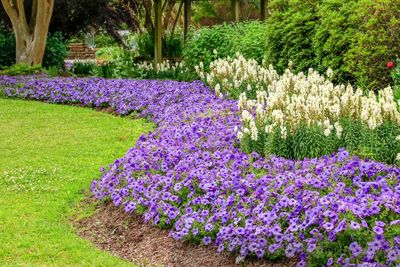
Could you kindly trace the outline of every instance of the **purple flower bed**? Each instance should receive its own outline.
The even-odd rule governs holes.
[[[240,122],[236,101],[218,98],[201,82],[185,83],[170,81],[134,81],[130,80],[22,78],[0,77],[0,85],[7,96],[59,103],[81,103],[90,107],[110,106],[119,114],[124,115],[140,110],[140,115],[151,118],[158,125],[154,132],[141,136],[135,147],[130,149],[125,156],[102,170],[101,178],[93,181],[92,190],[97,199],[109,199],[126,211],[142,214],[145,221],[171,228],[171,235],[177,239],[188,239],[217,246],[219,251],[226,250],[239,253],[243,256],[254,255],[267,258],[296,257],[299,265],[394,266],[400,264],[400,168],[351,156],[344,149],[330,156],[296,161],[276,157],[262,158],[255,153],[248,155],[237,148],[235,128]]]

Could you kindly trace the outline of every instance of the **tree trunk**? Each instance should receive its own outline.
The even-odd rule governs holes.
[[[11,20],[16,40],[16,63],[19,64],[37,65],[42,63],[46,44],[47,35],[54,4],[54,0],[33,0],[32,7],[32,11],[29,23],[27,21],[26,14],[25,16],[24,0],[1,0],[4,8]]]

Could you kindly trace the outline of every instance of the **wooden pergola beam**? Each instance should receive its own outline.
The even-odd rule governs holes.
[[[155,16],[154,35],[154,49],[155,47],[154,56],[154,65],[157,70],[157,65],[158,63],[162,63],[162,0],[154,0],[154,12]]]

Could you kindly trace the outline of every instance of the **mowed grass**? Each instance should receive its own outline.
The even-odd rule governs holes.
[[[99,168],[112,162],[125,154],[128,149],[133,146],[139,135],[150,130],[153,126],[143,120],[130,120],[83,108],[3,98],[0,97],[0,266],[131,266],[131,264],[96,248],[92,244],[76,235],[70,221],[77,213],[84,214],[91,211],[77,211],[80,202],[85,198],[84,193],[90,186],[92,180],[100,176]]]

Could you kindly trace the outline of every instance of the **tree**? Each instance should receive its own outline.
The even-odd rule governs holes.
[[[24,63],[31,65],[36,65],[42,63],[44,53],[46,45],[46,39],[54,5],[54,0],[33,0],[30,12],[30,18],[28,22],[24,4],[24,0],[1,0],[4,8],[11,22],[15,34],[16,44],[16,64]]]

